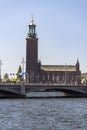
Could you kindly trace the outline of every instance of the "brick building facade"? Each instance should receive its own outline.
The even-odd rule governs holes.
[[[77,60],[76,64],[74,65],[42,65],[40,60],[38,63],[38,39],[36,33],[36,25],[34,24],[34,20],[32,19],[31,23],[29,25],[29,31],[28,35],[26,39],[26,64],[27,80],[30,82],[35,82],[48,83],[52,83],[67,84],[71,84],[80,83],[81,79],[81,75],[80,66],[78,59]]]

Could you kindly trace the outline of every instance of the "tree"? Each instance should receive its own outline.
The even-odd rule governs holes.
[[[9,76],[7,72],[4,76],[3,80],[4,82],[8,82],[9,80]]]
[[[22,78],[22,69],[20,64],[17,72],[17,78],[21,80]]]

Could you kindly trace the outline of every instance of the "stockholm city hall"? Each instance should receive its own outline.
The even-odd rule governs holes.
[[[27,79],[29,82],[46,83],[54,83],[65,84],[63,83],[71,84],[80,83],[81,79],[81,75],[80,66],[78,59],[77,60],[76,64],[74,65],[42,65],[40,60],[38,58],[38,39],[36,33],[36,26],[33,19],[32,19],[29,25],[29,30],[28,35],[26,39],[26,67]]]

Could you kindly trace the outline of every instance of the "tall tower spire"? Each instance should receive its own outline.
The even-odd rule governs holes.
[[[26,71],[28,75],[29,80],[28,78],[28,80],[33,81],[33,82],[36,81],[38,66],[38,38],[36,36],[36,26],[33,19],[32,19],[29,25],[29,30],[28,35],[26,39]]]

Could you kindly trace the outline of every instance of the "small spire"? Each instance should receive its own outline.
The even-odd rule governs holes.
[[[77,59],[76,66],[76,70],[79,71],[80,66],[78,58]]]
[[[79,61],[77,57],[77,63],[75,64],[79,64]]]

